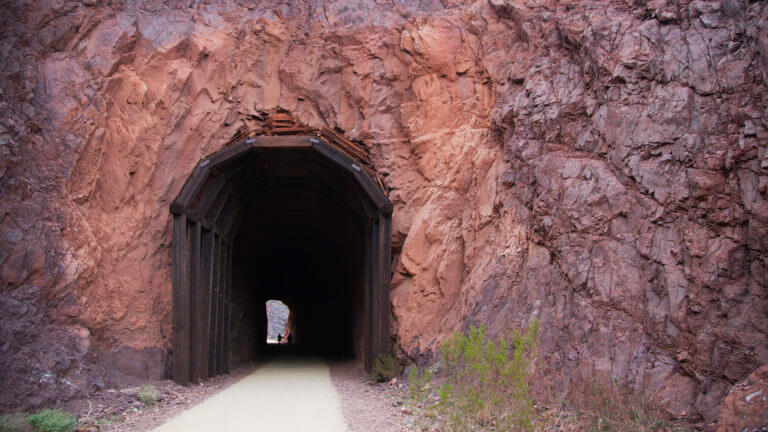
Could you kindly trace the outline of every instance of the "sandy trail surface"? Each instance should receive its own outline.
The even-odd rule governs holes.
[[[265,431],[298,432],[315,431],[342,432],[347,430],[336,391],[331,382],[328,365],[321,359],[278,358],[266,364],[236,383],[200,404],[180,414],[155,430],[159,432],[204,431]]]

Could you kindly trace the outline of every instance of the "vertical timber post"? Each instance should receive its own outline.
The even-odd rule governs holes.
[[[219,270],[219,279],[218,283],[219,287],[217,294],[218,298],[217,325],[217,333],[216,338],[217,342],[216,347],[216,375],[221,374],[223,370],[224,331],[224,314],[225,308],[224,299],[224,292],[226,285],[226,257],[227,245],[223,238],[220,236]]]
[[[209,359],[208,370],[209,376],[216,376],[216,348],[218,343],[217,336],[218,306],[219,300],[218,295],[220,275],[219,274],[220,269],[219,264],[219,259],[221,244],[218,234],[214,233],[213,238],[212,270],[211,281],[210,323],[209,334],[209,346],[207,355]]]
[[[202,331],[201,308],[202,289],[201,274],[201,225],[194,221],[189,223],[189,235],[190,253],[189,272],[190,278],[189,282],[191,311],[190,318],[190,382],[194,384],[199,383],[202,378],[201,364],[202,362]]]
[[[378,235],[378,225],[376,219],[371,219],[366,234],[365,279],[364,294],[365,316],[364,320],[365,324],[364,331],[365,342],[364,359],[365,369],[370,371],[373,366],[375,357],[379,354],[374,352],[375,346],[374,336],[375,330],[373,317],[375,313],[375,298],[376,286],[375,282],[376,278],[376,250],[375,246]]]
[[[390,285],[391,275],[390,271],[391,263],[391,217],[379,213],[376,223],[377,227],[374,247],[377,258],[375,264],[375,274],[373,298],[374,309],[373,322],[373,336],[372,353],[374,357],[380,354],[391,354],[390,339],[390,316],[391,312]]]
[[[205,230],[202,232],[201,245],[201,282],[202,292],[200,308],[201,326],[201,374],[202,378],[207,378],[211,376],[209,373],[209,363],[211,312],[212,275],[213,265],[213,234],[211,230]]]
[[[223,366],[224,364],[223,373],[229,373],[230,371],[229,359],[230,343],[230,325],[231,303],[232,252],[232,245],[228,245],[227,250],[225,289],[225,297],[224,302],[225,306],[224,317],[224,337]]]
[[[186,215],[182,214],[173,216],[172,255],[173,264],[172,287],[173,309],[172,313],[173,329],[173,357],[172,372],[174,381],[181,385],[188,385],[190,373],[189,367],[190,325],[190,308],[189,271],[189,237],[187,219]]]

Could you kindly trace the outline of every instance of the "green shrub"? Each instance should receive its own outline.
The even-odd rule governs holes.
[[[34,431],[39,432],[70,432],[76,427],[77,423],[76,418],[73,414],[67,413],[59,409],[43,409],[34,414],[30,415],[26,418]]]
[[[159,398],[160,394],[157,388],[153,386],[149,385],[145,385],[140,388],[137,394],[137,396],[140,402],[147,406],[150,406],[156,404]]]
[[[425,377],[409,376],[409,387],[412,397],[425,405],[425,416],[434,420],[440,430],[448,432],[532,430],[535,417],[533,399],[529,383],[536,349],[538,345],[539,321],[534,319],[524,333],[514,332],[511,343],[502,338],[497,343],[489,338],[484,327],[471,327],[468,334],[455,333],[442,345],[441,354],[445,364],[443,374],[444,381],[438,390],[437,401],[424,392],[426,378],[432,380],[428,370]]]
[[[19,432],[24,430],[28,428],[28,424],[23,413],[14,413],[12,414],[6,414],[0,416],[0,432]]]
[[[418,367],[415,366],[410,369],[408,374],[409,388],[409,395],[412,400],[417,403],[422,403],[426,402],[429,390],[431,386],[432,378],[431,369],[425,368],[423,373],[419,374]]]
[[[391,355],[379,354],[375,360],[371,373],[371,379],[375,382],[380,382],[389,381],[394,378],[399,377],[402,372],[402,368],[397,358]]]

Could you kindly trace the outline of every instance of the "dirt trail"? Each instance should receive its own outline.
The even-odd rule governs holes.
[[[339,432],[347,430],[341,410],[338,396],[331,382],[327,364],[322,359],[279,359],[265,365],[228,388],[200,404],[184,412],[155,430],[159,432],[206,431],[318,431]]]

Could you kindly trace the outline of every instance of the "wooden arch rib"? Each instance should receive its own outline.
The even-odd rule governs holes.
[[[365,223],[366,261],[364,290],[365,306],[364,350],[366,366],[369,370],[376,355],[389,351],[389,316],[390,244],[392,207],[382,183],[370,166],[367,154],[348,141],[335,141],[331,130],[311,131],[300,129],[310,135],[287,135],[273,132],[270,136],[256,136],[252,133],[242,134],[224,148],[200,160],[170,207],[173,218],[172,270],[173,301],[173,379],[180,384],[194,383],[229,370],[229,306],[231,295],[231,274],[233,242],[242,218],[241,201],[251,185],[258,183],[263,175],[256,167],[262,152],[285,150],[300,151],[321,159],[358,187],[352,195],[363,213],[361,222]],[[331,197],[334,191],[325,191]]]

